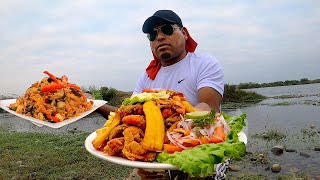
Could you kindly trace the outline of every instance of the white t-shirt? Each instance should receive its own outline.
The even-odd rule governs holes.
[[[140,77],[137,82],[134,94],[141,93],[142,90],[146,88],[150,88],[154,89],[158,88],[165,89],[170,89],[181,92],[185,95],[189,102],[194,106],[198,104],[198,90],[203,87],[211,87],[213,88],[222,95],[224,91],[224,77],[222,68],[218,60],[211,56],[206,54],[192,53],[188,53],[186,57],[182,60],[172,65],[164,67],[161,67],[155,79],[151,80],[145,71]]]

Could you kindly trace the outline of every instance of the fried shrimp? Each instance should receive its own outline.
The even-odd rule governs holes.
[[[103,151],[108,154],[108,155],[113,156],[119,155],[122,151],[124,146],[124,138],[122,137],[120,138],[116,138],[109,141],[108,142],[106,146],[104,147]]]
[[[177,112],[181,114],[185,114],[185,106],[179,101],[172,99],[168,100],[164,100],[160,99],[156,101],[160,105],[160,109],[169,108],[171,108]]]
[[[139,128],[134,126],[130,126],[123,131],[124,139],[124,147],[122,151],[123,155],[130,160],[139,160],[143,159],[143,155],[148,152],[147,151],[147,150],[142,148],[141,142],[144,136],[144,132],[140,129]]]
[[[121,106],[119,109],[120,114],[121,112],[121,117],[123,117],[129,115],[141,115],[145,114],[143,112],[143,108],[142,104],[138,104],[140,103],[137,104],[125,106]]]
[[[139,128],[134,126],[128,126],[130,127],[126,128],[123,132],[125,143],[126,144],[131,143],[129,142],[135,141],[140,143],[142,140],[144,136],[144,132]]]
[[[141,115],[128,115],[122,118],[122,122],[126,124],[136,126],[140,128],[145,129],[146,125],[146,121],[145,116]]]
[[[99,136],[99,144],[94,147],[98,150],[102,150],[109,155],[121,157],[133,161],[144,161],[148,162],[155,161],[157,153],[163,151],[164,144],[170,144],[172,137],[164,132],[170,132],[177,128],[179,123],[185,118],[187,112],[191,112],[192,105],[188,104],[189,108],[182,102],[187,102],[187,100],[183,94],[183,93],[171,90],[157,90],[147,89],[140,94],[136,94],[124,100],[121,106],[114,112],[110,113],[108,120],[102,130],[106,130],[104,134]],[[111,127],[110,125],[116,119],[118,123]],[[71,98],[77,95],[74,94]],[[93,144],[97,144],[94,141]]]

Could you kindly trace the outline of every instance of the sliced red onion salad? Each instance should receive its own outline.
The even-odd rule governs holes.
[[[216,119],[220,120],[218,121],[221,122],[224,126],[224,130],[225,134],[228,134],[230,130],[230,126],[228,124],[225,120],[223,116],[222,115]]]
[[[173,139],[170,132],[167,132],[167,136],[171,143],[178,146],[183,149],[189,149],[181,144],[183,144],[183,142],[181,140],[177,139]],[[177,142],[178,141],[180,142]]]
[[[202,130],[198,127],[194,127],[192,128],[193,123],[193,119],[186,119],[181,115],[180,115],[182,120],[177,124],[177,128],[182,128],[185,130],[189,130],[191,131],[190,135],[185,136],[184,137],[182,133],[176,132],[167,132],[167,136],[170,142],[175,145],[178,146],[183,149],[190,149],[187,147],[183,146],[183,142],[182,139],[190,139],[197,140],[202,144],[201,139],[200,141],[199,137],[201,134],[203,136],[209,140],[210,136],[214,135],[214,129],[219,126],[223,125],[224,127],[224,131],[227,135],[230,131],[230,127],[222,115],[217,118],[218,122],[213,125],[205,126]],[[214,136],[217,138],[223,141],[224,141],[222,137]]]

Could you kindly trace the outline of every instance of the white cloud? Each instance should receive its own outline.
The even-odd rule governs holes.
[[[121,90],[133,90],[137,77],[142,73],[152,57],[147,40],[141,30],[142,25],[145,19],[150,16],[158,9],[171,9],[179,14],[192,35],[199,43],[198,50],[212,54],[220,60],[225,70],[226,83],[233,82],[275,81],[282,78],[295,79],[306,77],[310,79],[319,77],[318,58],[320,54],[318,49],[320,42],[318,38],[320,30],[320,4],[316,1],[270,1],[248,2],[220,1],[142,1],[104,1],[100,0],[88,1],[84,0],[76,1],[13,1],[1,2],[0,11],[0,34],[0,76],[9,78],[5,78],[0,81],[4,86],[0,92],[24,92],[26,87],[44,76],[43,71],[48,70],[58,75],[68,75],[70,80],[83,86],[93,85],[114,87]]]

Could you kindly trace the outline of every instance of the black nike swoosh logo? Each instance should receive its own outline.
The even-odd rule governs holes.
[[[178,81],[179,84],[187,78],[186,76],[185,78]]]

